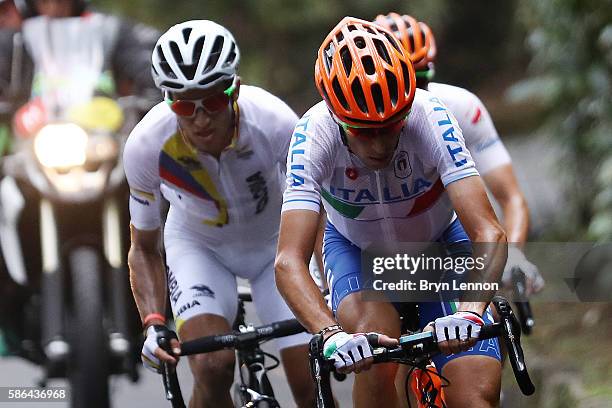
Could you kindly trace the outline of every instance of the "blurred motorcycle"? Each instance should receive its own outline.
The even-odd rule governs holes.
[[[127,373],[134,382],[138,377],[140,329],[138,315],[130,292],[126,258],[128,236],[127,199],[128,191],[121,160],[124,141],[138,120],[142,102],[133,97],[113,98],[113,80],[107,68],[108,54],[118,28],[113,20],[95,14],[87,17],[53,19],[38,17],[26,20],[23,29],[23,40],[34,62],[35,72],[31,101],[15,113],[13,126],[18,137],[15,153],[2,161],[4,177],[0,183],[0,244],[9,274],[27,292],[18,354],[46,368],[41,384],[45,385],[48,378],[67,377],[71,385],[72,407],[109,406],[109,375]]]

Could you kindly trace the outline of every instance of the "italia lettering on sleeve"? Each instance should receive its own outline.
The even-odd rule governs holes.
[[[464,150],[460,147],[460,146],[454,149],[447,145],[446,147],[454,162],[456,167],[460,167],[465,164],[467,163],[467,159],[457,160],[456,155]]]
[[[290,174],[293,180],[292,184],[293,188],[304,184],[305,181],[303,176],[299,175],[294,171],[300,170],[304,170],[304,164],[296,164],[295,161],[305,154],[305,150],[299,146],[305,143],[307,138],[306,134],[301,133],[297,131],[294,134],[294,140],[291,147],[290,158],[289,157],[290,165]]]
[[[455,129],[449,115],[448,110],[444,107],[442,103],[438,98],[434,97],[435,98],[430,98],[430,102],[440,105],[433,108],[433,112],[444,112],[446,118],[437,122],[438,127],[449,126],[442,132],[442,137],[446,143],[447,150],[453,161],[456,167],[460,167],[468,163],[466,158],[459,160],[457,155],[465,150],[460,146],[460,140],[454,135]],[[450,142],[458,144],[457,146],[451,146]]]

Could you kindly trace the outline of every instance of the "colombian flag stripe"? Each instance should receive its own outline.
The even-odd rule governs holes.
[[[177,163],[174,159],[169,156],[166,152],[162,151],[160,155],[160,177],[182,189],[198,197],[206,200],[217,201],[194,179],[192,175]]]

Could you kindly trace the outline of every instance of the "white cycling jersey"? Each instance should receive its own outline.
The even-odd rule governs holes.
[[[479,174],[464,141],[461,130],[451,112],[434,94],[418,89],[406,124],[402,130],[396,150],[389,166],[379,171],[370,170],[343,144],[339,127],[333,119],[324,102],[320,102],[309,110],[298,123],[293,135],[287,161],[287,188],[284,195],[283,211],[298,209],[318,211],[322,200],[329,220],[343,236],[359,247],[364,248],[375,242],[427,242],[437,239],[454,219],[455,213],[444,187],[455,181]]]
[[[240,108],[239,135],[226,150],[221,153],[219,160],[208,154],[199,152],[186,143],[178,129],[176,116],[164,101],[156,105],[132,131],[125,146],[124,165],[131,192],[130,203],[131,222],[137,229],[150,230],[160,227],[159,199],[161,193],[178,213],[183,214],[196,224],[202,225],[202,233],[212,239],[238,237],[242,239],[270,237],[277,233],[282,196],[286,154],[291,134],[298,117],[284,102],[260,88],[242,85],[238,104]]]
[[[500,166],[511,163],[511,159],[495,128],[492,120],[486,108],[477,96],[465,89],[450,85],[438,83],[429,83],[427,90],[439,97],[442,101],[453,113],[462,131],[466,145],[474,160],[479,173],[483,175]]]
[[[248,279],[259,319],[265,324],[294,317],[276,288],[273,267],[277,243],[287,153],[292,132],[298,119],[296,114],[282,101],[260,88],[241,85],[238,102],[240,114],[238,135],[229,147],[222,152],[219,159],[193,149],[180,134],[176,117],[165,102],[156,105],[133,130],[128,139],[124,153],[124,167],[130,187],[130,205],[131,223],[139,230],[153,230],[161,227],[160,200],[161,194],[171,203],[164,229],[164,244],[166,255],[168,293],[178,332],[185,322],[198,314],[222,315],[230,324],[235,320],[237,305],[236,276]],[[306,343],[309,336],[300,334],[279,339],[276,343],[280,349]]]

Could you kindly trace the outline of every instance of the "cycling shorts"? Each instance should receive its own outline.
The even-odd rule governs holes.
[[[330,307],[335,315],[341,302],[349,294],[371,289],[371,283],[363,283],[361,275],[361,250],[340,234],[332,224],[328,222],[325,231],[323,254],[324,254],[325,274],[330,290]],[[465,255],[467,250],[471,254],[471,245],[468,237],[458,219],[455,219],[443,233],[437,241],[446,244],[447,251],[452,255],[458,256]],[[501,361],[501,356],[497,338],[480,341],[468,351],[448,356],[438,355],[432,359],[439,370],[450,360],[468,355],[482,355],[491,357]],[[422,330],[430,322],[437,318],[456,313],[456,302],[441,301],[439,302],[418,302],[419,318],[419,325]],[[493,318],[489,307],[483,317],[485,324],[493,323]],[[399,309],[399,304],[393,305]]]
[[[164,243],[166,255],[168,291],[172,310],[178,331],[184,322],[199,314],[212,314],[224,317],[231,326],[236,317],[238,300],[236,277],[247,279],[250,283],[254,305],[259,319],[264,324],[295,318],[277,289],[274,276],[274,263],[278,234],[255,242],[245,242],[239,239],[228,242],[217,241],[212,243],[210,236],[205,238],[197,229],[202,228],[211,228],[174,212],[171,206],[164,229]],[[277,348],[280,349],[308,343],[310,337],[306,332],[295,335],[276,339]]]

